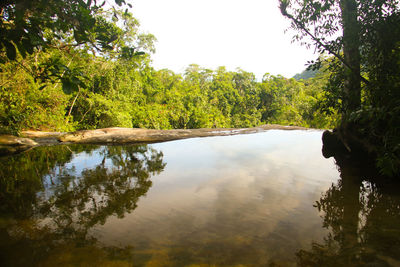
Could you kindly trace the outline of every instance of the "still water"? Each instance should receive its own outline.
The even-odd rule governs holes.
[[[379,187],[357,176],[358,172],[346,166],[338,167],[333,159],[323,159],[321,152],[321,131],[291,131],[273,130],[261,133],[222,137],[198,138],[147,145],[109,146],[78,145],[41,147],[16,156],[0,158],[0,266],[297,266],[358,266],[368,264],[375,266],[398,266],[400,262],[400,199],[398,191]]]

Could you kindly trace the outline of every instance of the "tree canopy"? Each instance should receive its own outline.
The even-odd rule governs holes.
[[[326,88],[327,96],[325,104],[339,111],[342,115],[341,124],[339,128],[340,137],[349,149],[361,146],[369,153],[378,155],[378,164],[385,173],[394,173],[400,171],[400,136],[399,119],[400,89],[399,85],[400,69],[400,37],[398,33],[400,26],[400,3],[396,0],[376,0],[372,1],[360,0],[314,0],[300,1],[280,0],[281,13],[292,21],[292,27],[296,32],[294,39],[302,41],[307,45],[314,45],[320,53],[329,53],[336,59],[329,62],[332,73]],[[322,62],[318,61],[311,67],[318,68]]]
[[[60,43],[65,46],[72,46],[89,45],[100,51],[105,50],[112,50],[121,35],[110,22],[103,19],[98,15],[101,8],[105,5],[105,1],[101,1],[101,4],[94,0],[7,0],[0,2],[0,14],[1,18],[0,23],[0,45],[10,61],[16,59],[17,49],[22,56],[33,53],[35,49],[45,49],[56,46]],[[126,5],[125,0],[114,0],[118,6]],[[113,16],[118,19],[116,11]]]

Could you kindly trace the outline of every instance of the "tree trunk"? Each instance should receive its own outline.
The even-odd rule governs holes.
[[[343,30],[343,48],[344,60],[349,64],[344,67],[345,71],[344,92],[344,120],[346,120],[347,115],[351,112],[359,109],[361,105],[361,88],[360,65],[360,54],[359,50],[360,44],[359,34],[360,30],[357,18],[358,14],[357,3],[355,0],[340,0],[341,15]]]
[[[73,108],[78,97],[80,93],[80,87],[79,90],[77,93],[77,94],[74,99],[69,110],[67,116],[66,121],[67,125],[69,123],[69,119]]]

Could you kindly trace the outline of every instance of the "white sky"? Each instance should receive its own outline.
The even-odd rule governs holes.
[[[289,27],[289,21],[282,16],[278,7],[278,0],[128,0],[133,6],[132,13],[140,22],[142,31],[154,34],[158,40],[156,44],[156,52],[153,56],[153,66],[157,69],[166,68],[182,74],[189,64],[197,64],[208,69],[215,69],[219,66],[226,66],[230,71],[239,68],[254,73],[259,80],[267,72],[275,75],[280,74],[286,77],[291,77],[305,69],[305,63],[316,57],[313,53],[313,49],[308,50],[297,43],[290,43],[293,32],[283,33]]]

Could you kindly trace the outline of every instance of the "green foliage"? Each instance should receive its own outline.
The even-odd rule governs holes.
[[[122,59],[111,61],[98,56],[88,55],[79,50],[71,50],[68,54],[58,50],[48,50],[23,59],[22,64],[27,67],[20,67],[20,63],[10,62],[2,65],[3,74],[0,111],[3,132],[17,132],[23,129],[40,129],[65,131],[75,129],[89,129],[109,127],[135,127],[161,129],[185,128],[242,127],[251,127],[267,123],[274,123],[322,128],[332,128],[335,114],[328,117],[319,112],[317,106],[323,95],[319,86],[325,77],[321,77],[304,81],[298,81],[280,76],[269,76],[261,82],[256,81],[253,74],[240,70],[233,73],[221,67],[215,71],[203,69],[196,65],[189,66],[184,76],[178,75],[168,70],[155,70],[149,66],[147,58]],[[29,73],[39,71],[50,73],[51,82],[47,79],[38,79]],[[54,69],[61,65],[70,65],[60,76]]]
[[[159,104],[154,104],[152,105],[140,106],[133,110],[132,115],[132,121],[133,127],[141,128],[162,129],[171,129],[171,125],[169,123],[168,116],[168,112],[164,106]]]
[[[346,142],[357,147],[362,147],[367,152],[376,156],[378,166],[384,174],[395,176],[400,170],[400,129],[399,125],[400,85],[400,8],[399,1],[384,0],[380,1],[352,0],[299,0],[285,1],[281,0],[281,13],[289,18],[296,33],[294,39],[302,41],[309,45],[314,44],[320,53],[329,52],[335,59],[319,60],[313,64],[314,69],[320,68],[322,63],[329,74],[328,82],[324,87],[325,91],[321,104],[321,109],[327,113],[335,112],[342,115],[339,130]]]
[[[36,82],[30,75],[26,75],[26,70],[14,62],[10,62],[2,65],[2,71],[0,93],[0,97],[1,101],[0,106],[0,124],[1,132],[18,133],[21,129],[52,130],[72,130],[65,123],[65,111],[68,102],[69,96],[65,94],[57,88],[49,86],[48,90],[41,90],[41,83]]]
[[[94,55],[99,52],[103,57],[111,59],[118,56],[127,59],[139,58],[145,56],[144,51],[155,52],[152,43],[155,39],[153,35],[137,34],[138,23],[127,10],[123,11],[115,7],[105,12],[102,7],[106,4],[90,0],[61,0],[57,1],[33,0],[9,0],[0,2],[0,63],[24,59],[39,52],[57,49],[66,52],[79,48],[87,53],[89,51]],[[41,64],[38,72],[29,72],[35,79],[39,79],[43,82],[56,80],[62,83],[64,92],[70,94],[85,86],[87,78],[81,68],[70,68],[69,64],[65,64],[57,58],[51,58],[51,60]],[[132,7],[123,0],[115,0],[115,4],[121,7],[126,5]]]
[[[16,47],[24,58],[27,54],[31,54],[37,49],[45,49],[50,48],[56,43],[63,42],[67,39],[74,45],[88,44],[99,50],[107,50],[113,49],[112,45],[118,37],[113,24],[97,15],[103,4],[90,0],[85,1],[69,0],[48,1],[46,0],[9,0],[1,2],[0,7],[1,12],[0,21],[0,29],[1,33],[0,42],[0,49],[6,52],[6,55],[9,60],[15,60],[17,53]],[[120,6],[126,4],[124,0],[116,0],[115,3]],[[118,18],[115,10],[113,15]]]
[[[303,80],[301,79],[306,80],[312,78],[314,78],[318,73],[318,71],[316,70],[308,69],[308,68],[302,72],[297,74],[292,77],[297,80]]]
[[[55,11],[46,15],[65,16],[58,21],[46,16],[33,21],[32,27],[36,27],[42,37],[35,45],[30,42],[37,37],[21,37],[4,44],[3,63],[0,63],[0,121],[1,133],[16,133],[25,129],[68,131],[79,129],[89,129],[109,127],[135,127],[161,129],[194,128],[251,127],[268,123],[324,128],[334,127],[336,112],[326,116],[319,112],[319,102],[324,96],[319,86],[327,77],[312,78],[306,81],[298,81],[280,76],[267,76],[262,82],[258,82],[253,74],[242,70],[228,71],[223,67],[213,70],[205,69],[193,64],[188,67],[183,75],[176,74],[169,70],[156,70],[151,67],[149,54],[154,52],[154,35],[140,33],[138,21],[128,12],[117,9],[105,10],[90,2],[65,0],[55,3],[51,2],[44,10],[37,9],[33,3],[40,7],[45,4],[40,0],[36,0],[31,3],[22,1],[20,6],[13,6],[11,2],[1,7],[12,16],[20,16],[16,12],[24,7],[32,12],[20,11],[33,20],[51,7],[66,5],[64,13],[60,14]],[[12,27],[24,29],[27,20],[13,22],[4,16],[1,27]],[[79,26],[66,24],[77,19],[83,23]],[[18,40],[25,43],[24,49],[19,49],[21,45]],[[69,17],[70,12],[74,11],[75,17]],[[40,21],[48,24],[39,25]]]
[[[87,108],[87,111],[85,111],[84,116],[80,116],[80,120],[77,127],[81,129],[88,129],[105,128],[114,126],[125,127],[132,127],[132,122],[131,122],[129,113],[121,103],[116,103],[108,99],[104,96],[99,94],[91,94],[91,96],[81,100],[78,108]],[[79,118],[79,114],[75,117]]]

